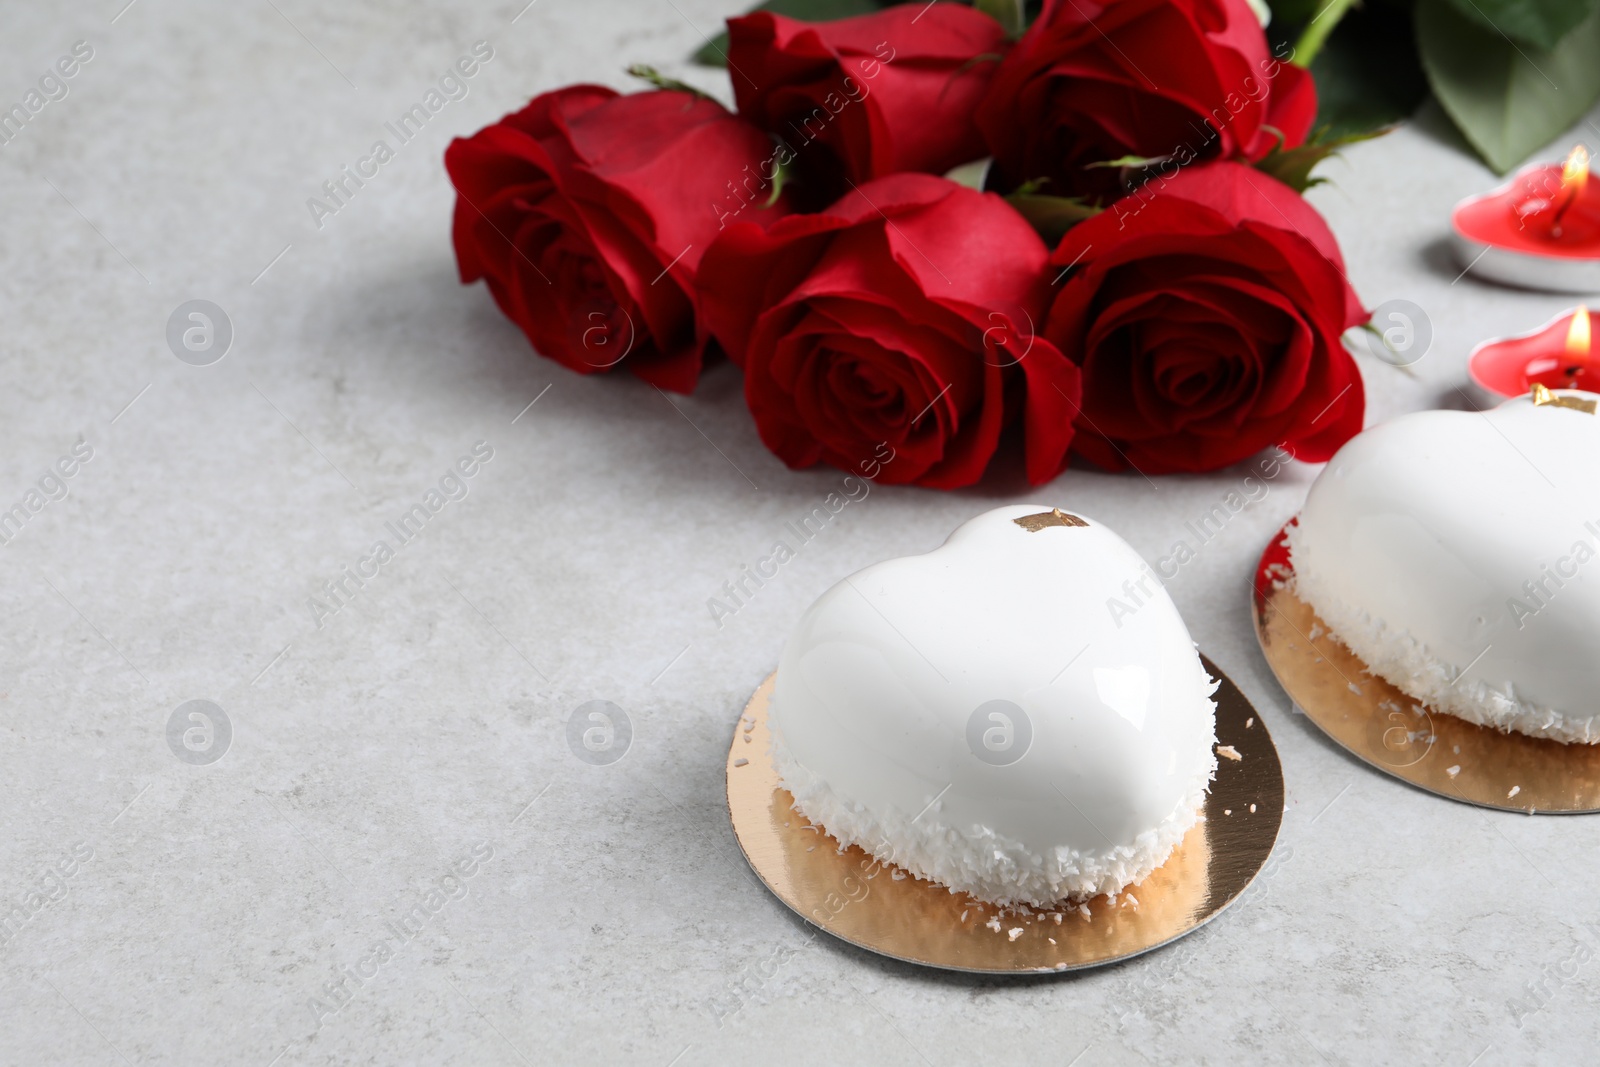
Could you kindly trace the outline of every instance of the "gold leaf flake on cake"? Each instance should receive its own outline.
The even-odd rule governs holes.
[[[1555,393],[1543,384],[1534,383],[1531,390],[1531,398],[1534,406],[1551,406],[1567,408],[1594,415],[1597,410],[1597,400],[1587,399]]]
[[[1087,527],[1089,523],[1078,516],[1063,512],[1057,507],[1050,511],[1021,517],[1013,520],[1015,524],[1030,532],[1036,532],[1051,527]]]

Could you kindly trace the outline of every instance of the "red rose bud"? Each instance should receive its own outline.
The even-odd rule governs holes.
[[[1259,20],[1247,0],[1046,0],[1042,14],[1001,64],[977,117],[995,159],[993,180],[996,188],[1009,189],[1023,182],[1048,179],[1041,192],[1108,203],[1126,191],[1119,167],[1092,166],[1132,156],[1183,166],[1200,159],[1261,159],[1282,139],[1285,149],[1302,144],[1318,110],[1315,88],[1308,72],[1289,63],[1293,51],[1286,45],[1272,53]]]
[[[933,176],[904,174],[867,182],[820,214],[791,216],[766,229],[745,223],[730,227],[705,256],[699,276],[707,325],[745,374],[745,396],[763,441],[790,467],[801,468],[823,462],[889,483],[954,488],[979,480],[1009,424],[1020,424],[1028,479],[1040,485],[1064,465],[1079,397],[1078,369],[1034,329],[1048,297],[1047,248],[1021,216],[1001,199]]]
[[[584,374],[624,364],[638,376],[665,389],[688,392],[697,381],[707,337],[697,324],[695,270],[718,232],[733,221],[767,223],[786,212],[784,200],[769,208],[777,165],[771,139],[715,102],[679,90],[622,95],[606,88],[580,85],[541,95],[523,109],[448,147],[444,162],[458,192],[453,240],[463,283],[485,279],[499,308],[522,329],[538,352]]]
[[[761,10],[729,21],[729,69],[739,112],[792,148],[804,195],[813,207],[821,207],[849,190],[849,185],[904,171],[941,173],[987,154],[973,117],[1005,44],[1005,33],[996,20],[962,4],[893,6],[884,12],[820,23],[804,23]]]
[[[1183,170],[1172,179],[1158,179],[1069,232],[1050,260],[1054,270],[1072,269],[1051,306],[1043,333],[1083,369],[1083,397],[1075,449],[1102,467],[1155,473],[1220,469],[1277,442],[1302,461],[1324,461],[1363,427],[1364,395],[1359,369],[1340,341],[1344,331],[1369,319],[1347,279],[1336,240],[1319,214],[1292,189],[1248,166],[1220,161]]]

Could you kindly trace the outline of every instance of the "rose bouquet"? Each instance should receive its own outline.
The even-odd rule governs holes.
[[[726,40],[709,45],[727,64],[735,110],[642,67],[654,89],[628,96],[590,85],[556,90],[448,149],[445,162],[458,193],[453,237],[463,282],[480,280],[539,352],[583,374],[622,367],[663,389],[690,391],[707,357],[724,354],[744,372],[745,398],[763,442],[792,468],[824,463],[855,471],[879,456],[878,481],[949,489],[977,482],[998,454],[1017,454],[1030,483],[1053,479],[1074,454],[1102,467],[1150,473],[1218,469],[1276,443],[1305,460],[1324,460],[1363,426],[1362,380],[1340,336],[1366,319],[1329,228],[1300,194],[1330,147],[1312,135],[1319,105],[1311,76],[1271,46],[1250,0],[1046,0],[1026,28],[1016,0],[890,5],[861,15],[808,23],[765,9],[729,20]]]

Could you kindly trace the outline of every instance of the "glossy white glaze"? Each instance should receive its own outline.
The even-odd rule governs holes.
[[[1020,504],[996,509],[964,523],[937,551],[872,565],[827,590],[803,615],[780,658],[772,713],[779,770],[806,812],[835,835],[922,875],[991,900],[1049,901],[1116,890],[1159,865],[1193,822],[1215,766],[1213,690],[1180,615],[1136,552],[1100,523],[1027,531],[1012,520],[1050,509]],[[1033,736],[1025,754],[1004,766],[981,760],[969,743],[969,724],[979,707],[997,699],[1019,706]],[[979,723],[1006,760],[1004,723],[983,713]],[[1113,598],[1135,610],[1112,617]],[[1013,722],[1013,745],[1024,728]]]
[[[1600,416],[1552,405],[1536,406],[1526,397],[1509,400],[1490,412],[1430,411],[1407,415],[1367,430],[1343,447],[1316,480],[1289,541],[1298,592],[1375,673],[1431,706],[1483,724],[1571,741],[1600,741],[1600,559]],[[1592,393],[1560,394],[1597,400]]]

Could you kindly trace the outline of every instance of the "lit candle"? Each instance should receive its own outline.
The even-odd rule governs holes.
[[[1469,358],[1469,374],[1479,387],[1498,397],[1522,396],[1536,385],[1549,389],[1577,389],[1600,393],[1600,365],[1591,360],[1591,320],[1587,307],[1581,306],[1558,316],[1534,332],[1516,337],[1485,342],[1473,350]]]
[[[1522,287],[1563,292],[1600,292],[1600,189],[1590,187],[1588,150],[1581,145],[1575,147],[1563,163],[1537,163],[1519,172],[1511,181],[1487,194],[1462,201],[1452,214],[1456,252],[1469,271],[1484,278]]]

